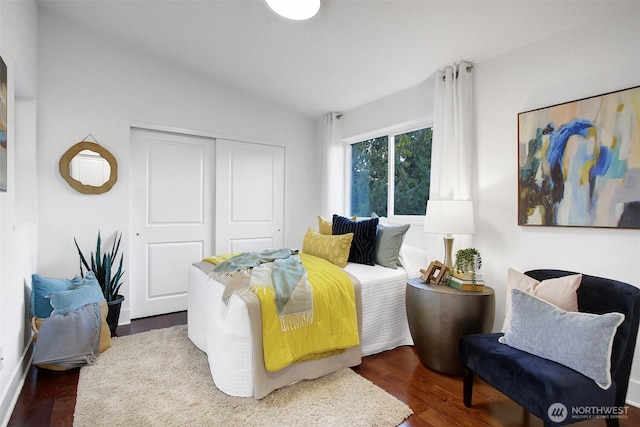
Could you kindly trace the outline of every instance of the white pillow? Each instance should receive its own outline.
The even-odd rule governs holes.
[[[429,259],[427,251],[422,248],[408,244],[403,244],[400,248],[398,259],[398,264],[402,266],[407,272],[409,278],[417,278],[421,276],[420,269],[429,266]]]
[[[534,295],[552,304],[565,311],[574,312],[578,312],[577,291],[582,281],[582,274],[578,274],[555,278],[545,280],[541,282],[513,269],[509,268],[507,276],[507,288],[504,323],[502,328],[502,332],[506,332],[509,328],[511,323],[511,313],[512,309],[511,292],[514,289],[519,289],[532,295]]]

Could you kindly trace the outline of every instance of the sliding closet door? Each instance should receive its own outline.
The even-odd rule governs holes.
[[[132,178],[131,197],[132,227],[130,265],[130,296],[131,318],[137,318],[183,310],[187,309],[187,284],[188,270],[191,264],[211,254],[211,243],[213,239],[213,187],[214,139],[151,130],[131,129],[132,151]]]
[[[219,254],[232,252],[257,251],[268,248],[282,248],[284,240],[283,222],[284,218],[284,148],[273,146],[216,139],[216,189],[215,252]]]

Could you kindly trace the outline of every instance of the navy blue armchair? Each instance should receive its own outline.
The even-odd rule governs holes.
[[[474,375],[477,376],[541,419],[546,426],[569,424],[591,418],[605,418],[608,427],[619,426],[619,417],[624,415],[626,396],[640,318],[640,288],[618,281],[583,274],[581,285],[577,292],[579,311],[597,314],[613,312],[624,313],[625,319],[618,328],[614,339],[611,357],[611,369],[612,385],[606,390],[599,387],[593,380],[570,368],[498,342],[501,333],[468,335],[460,340],[459,357],[463,370],[463,398],[465,406],[471,406]],[[577,273],[560,270],[534,270],[524,273],[538,281]]]

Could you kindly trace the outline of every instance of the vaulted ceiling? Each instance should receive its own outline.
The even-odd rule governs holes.
[[[147,0],[127,1],[105,0],[38,0],[39,8],[172,62],[178,63],[219,82],[252,94],[311,118],[330,111],[345,111],[419,84],[445,65],[462,60],[471,60],[477,63],[558,33],[575,29],[577,39],[584,31],[598,31],[597,22],[604,16],[622,12],[638,13],[638,1],[570,1],[400,0],[323,0],[320,13],[309,21],[289,21],[274,14],[263,0]]]

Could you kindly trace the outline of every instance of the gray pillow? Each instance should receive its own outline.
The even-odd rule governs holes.
[[[397,262],[401,245],[405,234],[410,226],[409,224],[399,225],[378,224],[375,249],[375,259],[376,263],[385,267],[397,269]]]
[[[594,380],[599,387],[607,390],[611,385],[610,362],[614,337],[618,327],[624,321],[625,315],[618,312],[599,315],[589,313],[567,312],[539,298],[517,289],[512,289],[512,314],[511,327],[500,340],[510,346],[556,362],[573,369]]]

